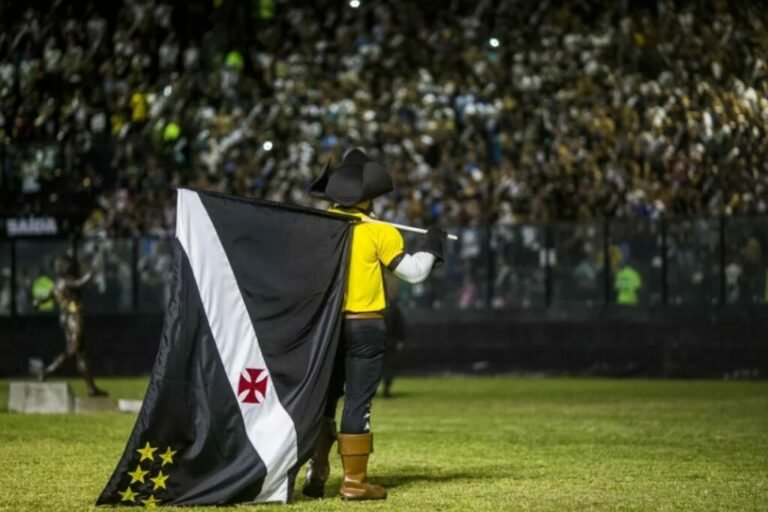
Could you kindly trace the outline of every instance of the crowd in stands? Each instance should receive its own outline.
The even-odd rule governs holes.
[[[3,2],[0,14],[0,142],[4,211],[41,213],[96,206],[86,228],[104,225],[116,233],[168,231],[173,219],[173,186],[186,185],[309,205],[306,187],[325,159],[360,145],[386,162],[396,178],[397,190],[381,208],[386,217],[422,224],[469,224],[479,221],[515,222],[638,216],[764,213],[768,210],[766,36],[766,12],[753,2],[641,2],[544,1],[360,2],[254,0],[250,2],[131,0],[116,2]]]
[[[445,2],[375,1],[199,0],[50,1],[0,2],[0,214],[53,214],[79,217],[85,235],[166,235],[174,230],[174,187],[188,186],[277,201],[324,207],[307,195],[307,187],[329,157],[338,163],[345,151],[358,145],[387,164],[396,182],[396,191],[376,206],[385,219],[419,225],[502,226],[546,221],[766,214],[768,210],[768,14],[758,3],[717,0],[595,1],[449,0]],[[472,240],[464,240],[463,261],[481,257]],[[542,242],[537,237],[518,238],[537,254]],[[588,259],[600,266],[599,244]]]

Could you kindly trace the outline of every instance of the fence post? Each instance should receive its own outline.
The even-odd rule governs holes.
[[[11,309],[10,313],[12,318],[16,317],[18,313],[17,308],[17,269],[16,246],[16,240],[11,238],[10,242],[11,258],[10,262],[11,278],[10,282],[11,286],[10,305]]]
[[[726,239],[725,235],[726,221],[725,215],[721,214],[719,225],[719,239],[720,251],[719,258],[720,256],[719,269],[720,293],[720,305],[724,305],[726,302]]]
[[[139,282],[138,259],[139,251],[138,249],[139,237],[134,236],[131,238],[132,242],[132,253],[131,257],[132,261],[131,267],[132,271],[132,305],[134,314],[139,312]]]
[[[493,300],[495,281],[495,259],[491,242],[492,232],[492,224],[487,224],[485,230],[485,239],[486,263],[486,278],[487,282],[486,286],[485,309],[491,309]]]
[[[77,235],[73,235],[75,236],[70,236],[70,251],[72,256],[73,268],[79,277],[82,272],[82,267],[80,266],[78,244],[78,239]],[[89,268],[90,271],[95,269]]]
[[[604,268],[604,304],[607,305],[611,303],[611,276],[610,253],[610,246],[609,242],[610,232],[610,224],[608,219],[605,219],[603,223],[603,246]]]
[[[544,260],[545,282],[545,307],[550,308],[552,301],[552,261],[551,255],[553,250],[552,243],[553,245],[552,228],[551,223],[547,223],[545,227],[545,255]]]
[[[667,229],[668,229],[667,220],[663,215],[661,219],[661,293],[662,305],[668,305],[668,243],[667,238],[668,234]]]

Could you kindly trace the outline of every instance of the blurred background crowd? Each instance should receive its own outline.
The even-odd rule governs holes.
[[[768,214],[768,79],[768,15],[759,3],[722,1],[545,1],[501,0],[417,2],[246,0],[131,0],[106,2],[80,1],[0,2],[0,214],[65,216],[78,219],[83,235],[119,237],[162,236],[174,232],[174,188],[181,185],[285,202],[319,206],[305,191],[328,157],[338,162],[345,151],[359,145],[386,164],[395,178],[396,191],[377,205],[378,215],[397,222],[461,227],[463,240],[456,246],[457,305],[526,303],[559,293],[546,287],[545,262],[566,273],[569,289],[614,295],[623,287],[639,289],[670,262],[681,269],[680,281],[710,288],[715,298],[756,268],[752,297],[767,295],[765,224],[749,225],[724,242],[714,217]],[[727,282],[707,284],[723,244],[729,246]],[[694,218],[660,240],[660,226],[646,220]],[[549,234],[535,222],[580,221],[579,227]],[[608,244],[598,219],[613,219],[618,227]],[[605,286],[599,275],[607,260],[614,274]],[[636,276],[618,274],[634,260]]]

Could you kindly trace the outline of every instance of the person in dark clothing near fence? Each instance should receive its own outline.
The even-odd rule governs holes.
[[[390,279],[391,274],[388,273],[386,279],[388,302],[388,306],[384,313],[384,320],[386,328],[387,341],[384,359],[384,365],[382,382],[383,386],[382,391],[382,396],[389,399],[392,395],[391,390],[399,365],[399,358],[404,345],[404,322],[403,313],[399,303],[398,297],[399,283],[396,279]]]

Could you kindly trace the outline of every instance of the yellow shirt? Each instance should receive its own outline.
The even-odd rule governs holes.
[[[140,92],[136,92],[131,95],[130,102],[132,110],[132,121],[137,122],[142,122],[146,120],[148,108],[146,95]]]
[[[365,312],[380,311],[386,309],[386,298],[382,266],[386,267],[398,256],[404,252],[404,241],[398,230],[391,226],[383,224],[365,223],[357,223],[353,228],[351,248],[349,258],[350,262],[343,310],[349,312]],[[365,218],[365,214],[356,210],[337,207],[329,211]]]

